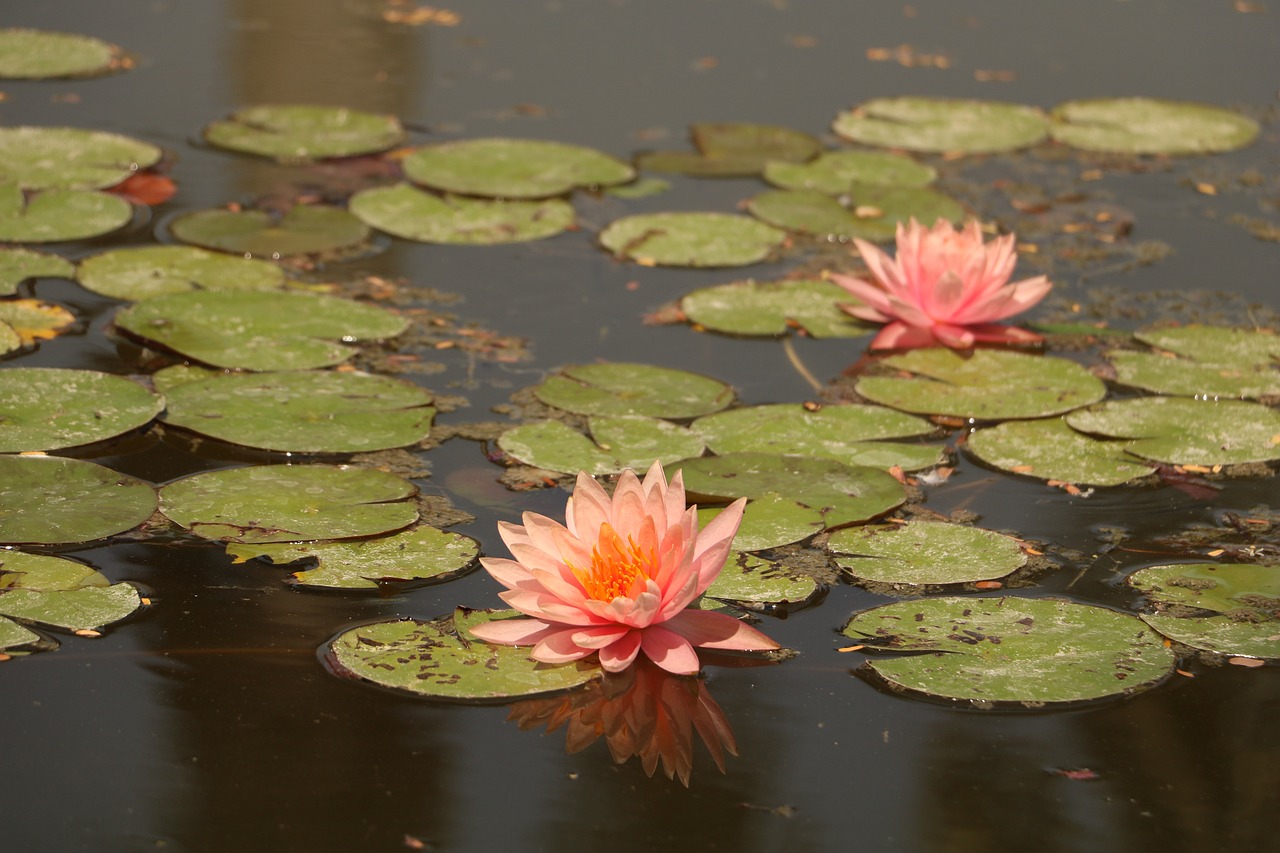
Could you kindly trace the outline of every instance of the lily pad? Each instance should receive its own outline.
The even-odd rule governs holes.
[[[766,181],[783,189],[792,190],[812,190],[831,195],[850,193],[854,187],[876,186],[889,187],[925,187],[937,178],[936,170],[903,155],[877,151],[844,150],[826,152],[808,163],[769,162],[762,173]]]
[[[147,341],[208,364],[224,368],[252,370],[299,370],[339,364],[354,355],[357,349],[341,342],[379,340],[394,337],[407,329],[407,319],[378,306],[330,296],[285,292],[198,291],[159,296],[127,307],[117,314],[114,325]]]
[[[1247,146],[1255,140],[1260,129],[1256,120],[1232,111],[1205,104],[1136,97],[1068,101],[1059,105],[1051,113],[1051,133],[1055,140],[1084,150],[1139,154],[1193,154],[1229,151]]]
[[[883,359],[884,367],[911,372],[914,377],[865,376],[857,382],[856,392],[869,400],[908,412],[985,420],[1036,418],[1067,412],[1102,399],[1107,391],[1103,382],[1083,367],[1067,359],[1003,351],[978,349],[965,357],[947,348],[917,350]]]
[[[170,230],[174,237],[183,242],[210,249],[259,258],[277,258],[296,255],[354,251],[365,244],[370,236],[370,230],[362,221],[346,210],[331,206],[298,204],[279,217],[263,210],[208,209],[183,215],[170,222]]]
[[[43,127],[21,126],[0,128],[0,183],[12,184],[23,190],[92,190],[115,186],[139,171],[154,165],[162,158],[161,148],[120,134],[65,127]]]
[[[831,282],[811,279],[798,279],[766,282],[742,281],[696,290],[684,296],[680,303],[681,310],[690,322],[716,332],[748,336],[782,336],[797,328],[813,338],[849,338],[868,335],[873,327],[856,320],[838,307],[838,303],[854,301],[848,292]]]
[[[618,416],[635,415],[673,419],[692,418],[726,408],[733,401],[734,393],[728,385],[711,378],[681,370],[634,363],[599,363],[567,367],[535,388],[535,396],[544,403],[577,414]]]
[[[39,642],[42,637],[10,619],[0,617],[0,651]]]
[[[1236,401],[1205,401],[1175,397],[1149,397],[1111,401],[1068,415],[1066,421],[1073,429],[1110,438],[1131,440],[1127,450],[1136,456],[1170,464],[1211,466],[1280,460],[1280,412],[1255,403]]]
[[[418,492],[413,484],[395,474],[349,466],[300,465],[272,465],[234,468],[196,474],[168,484],[160,490],[160,509],[167,517],[199,537],[212,540],[252,544],[353,538],[387,533],[407,527],[419,518],[417,508],[410,499]]]
[[[479,550],[478,544],[469,537],[428,526],[421,526],[407,531],[366,539],[336,542],[317,542],[294,544],[228,545],[226,552],[238,562],[262,557],[273,564],[282,565],[304,560],[316,560],[315,567],[294,572],[293,577],[299,585],[343,589],[377,589],[383,582],[423,580],[443,581],[459,576],[475,566]]]
[[[813,600],[821,590],[817,582],[811,577],[788,575],[784,563],[771,561],[752,555],[731,551],[724,568],[703,594],[708,597],[752,607],[763,605],[803,605]]]
[[[52,450],[89,444],[115,437],[148,424],[164,407],[164,399],[127,378],[92,370],[12,367],[0,371],[0,453]]]
[[[19,243],[40,243],[79,240],[100,236],[122,228],[132,220],[133,209],[129,202],[116,195],[101,192],[73,190],[49,190],[27,195],[13,183],[0,181],[0,241]]]
[[[1013,421],[976,431],[969,435],[965,448],[983,462],[995,468],[1034,478],[1090,486],[1116,486],[1151,474],[1154,468],[1137,460],[1128,450],[1129,442],[1122,440],[1101,440],[1071,429],[1061,417],[1041,420]]]
[[[1143,615],[1143,619],[1160,633],[1185,645],[1225,655],[1280,659],[1280,567],[1229,563],[1190,563],[1144,568],[1130,575],[1126,582],[1150,597],[1161,610],[1171,605],[1196,608],[1205,614],[1183,616],[1165,612]]]
[[[172,386],[167,393],[168,408],[165,423],[225,441],[251,447],[293,453],[359,453],[401,447],[419,442],[429,434],[435,412],[430,394],[418,386],[393,378],[356,372],[285,372],[226,374]]]
[[[0,248],[0,296],[15,295],[21,283],[30,279],[46,277],[75,278],[77,269],[71,262],[58,256],[21,248]]]
[[[854,578],[883,583],[920,585],[966,583],[1002,578],[1025,565],[1026,557],[1015,539],[989,530],[944,522],[911,521],[902,525],[874,525],[847,529],[833,533],[827,544],[828,549],[837,554],[836,562]]]
[[[952,198],[928,187],[884,187],[860,185],[852,188],[847,196],[838,199],[818,190],[774,190],[763,193],[749,200],[747,208],[754,216],[776,226],[819,237],[847,239],[856,237],[876,241],[893,240],[898,224],[913,219],[932,223],[939,219],[960,223],[966,215],[964,208]]]
[[[1072,703],[1131,693],[1154,686],[1172,673],[1176,658],[1159,636],[1136,618],[1100,607],[1053,599],[944,597],[891,603],[855,614],[842,629],[847,637],[876,644],[877,650],[932,653],[869,660],[865,666],[896,688],[940,698],[970,702],[981,708],[996,703],[1020,703],[1034,707],[1054,703]]]
[[[106,538],[138,526],[150,518],[156,508],[156,494],[151,485],[88,461],[48,456],[0,456],[0,544],[72,544]]]
[[[135,301],[176,293],[205,290],[230,291],[278,290],[286,284],[283,270],[270,262],[233,256],[188,246],[159,245],[121,248],[97,254],[81,261],[76,276],[80,283],[89,290],[116,299]]]
[[[9,353],[22,348],[24,344],[22,339],[14,329],[6,324],[0,322],[0,355]]]
[[[822,513],[818,510],[774,493],[767,493],[748,502],[733,542],[735,549],[740,552],[759,551],[799,542],[821,532],[825,527]],[[698,509],[699,526],[704,527],[722,511],[722,507],[703,507]]]
[[[258,105],[236,111],[229,119],[212,123],[205,128],[204,137],[209,143],[222,148],[288,162],[307,161],[375,153],[390,149],[405,138],[405,132],[396,116],[376,114],[340,107],[301,105]]]
[[[687,429],[660,419],[635,416],[594,416],[590,420],[591,439],[556,419],[541,421],[516,427],[502,434],[496,443],[507,455],[523,463],[552,471],[567,473],[586,471],[593,475],[618,473],[625,469],[645,470],[657,459],[667,465],[678,460],[699,455],[705,450],[702,439]]]
[[[989,153],[1014,150],[1035,145],[1048,135],[1048,123],[1044,113],[1033,107],[992,101],[914,97],[873,99],[852,110],[838,114],[833,126],[836,133],[847,139],[864,144],[926,152]]]
[[[77,319],[69,310],[61,306],[34,299],[18,299],[16,300],[0,301],[0,322],[12,328],[19,337],[22,344],[28,345],[57,337],[75,325]]]
[[[764,260],[786,241],[786,232],[740,215],[709,212],[673,212],[635,215],[614,221],[599,235],[600,243],[618,259],[627,258],[643,265],[710,267],[742,266]]]
[[[708,177],[745,177],[759,174],[773,161],[801,163],[811,159],[821,151],[821,143],[809,134],[785,127],[747,123],[699,123],[691,126],[691,138],[698,152],[678,151],[659,151],[642,153],[637,159],[638,165],[645,170]]]
[[[572,206],[562,199],[526,200],[489,200],[437,195],[419,189],[406,182],[393,186],[363,190],[351,198],[349,205],[350,211],[367,224],[398,237],[427,243],[489,245],[537,240],[553,236],[571,227],[576,219]]]
[[[1137,332],[1135,337],[1165,353],[1113,351],[1107,353],[1120,383],[1162,394],[1208,398],[1224,397],[1253,399],[1280,396],[1280,336],[1247,330],[1197,326]]]
[[[118,66],[121,52],[118,47],[102,40],[85,35],[20,28],[0,29],[0,79],[44,79],[91,76],[110,72]]]
[[[591,148],[551,141],[499,138],[479,138],[418,148],[402,161],[405,176],[416,183],[447,192],[491,197],[527,199],[561,195],[579,187],[590,188],[604,187],[627,182],[635,176],[634,168],[622,161]]]
[[[126,582],[112,584],[102,575],[88,566],[61,558],[3,550],[0,554],[0,615],[23,621],[74,631],[98,629],[127,617],[142,605],[137,588]]]

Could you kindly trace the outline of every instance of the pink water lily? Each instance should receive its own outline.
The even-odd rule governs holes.
[[[869,269],[871,281],[832,273],[827,276],[860,300],[861,304],[840,306],[859,319],[889,324],[872,340],[871,349],[905,349],[941,345],[953,348],[969,348],[976,342],[1023,344],[1040,342],[1041,337],[1029,331],[994,323],[1032,307],[1048,293],[1052,285],[1043,275],[1007,284],[1016,264],[1015,235],[1005,235],[985,244],[978,223],[972,220],[960,231],[941,218],[930,230],[912,219],[908,225],[898,224],[896,260],[871,243],[855,239],[855,245]]]
[[[515,559],[482,558],[485,569],[507,589],[500,596],[512,607],[531,618],[498,620],[470,629],[483,641],[513,645],[533,644],[532,659],[558,665],[597,653],[602,667],[614,672],[628,668],[641,652],[662,668],[676,674],[696,674],[700,665],[694,647],[740,650],[775,649],[779,646],[759,631],[728,615],[687,608],[713,582],[723,567],[742,516],[745,500],[732,503],[699,532],[695,507],[686,508],[682,474],[679,470],[668,484],[661,465],[656,461],[642,481],[630,470],[624,471],[612,497],[586,473],[580,473],[566,508],[565,525],[536,513],[524,513],[522,525],[499,522],[499,532]]]

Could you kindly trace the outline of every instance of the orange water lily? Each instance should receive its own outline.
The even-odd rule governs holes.
[[[623,471],[612,498],[590,475],[580,472],[562,524],[536,513],[524,513],[522,525],[499,522],[499,532],[515,559],[482,558],[485,569],[507,589],[500,595],[510,606],[531,618],[498,620],[471,629],[471,633],[487,642],[515,645],[533,644],[532,659],[557,665],[596,654],[605,670],[617,672],[627,668],[641,652],[664,670],[678,674],[694,674],[700,669],[695,647],[737,650],[763,650],[779,648],[770,638],[732,616],[688,607],[720,574],[741,519],[745,500],[730,504],[699,532],[695,506],[686,509],[682,473],[677,470],[669,485],[660,464],[655,462],[642,481],[630,470]]]
[[[1027,330],[994,323],[1032,307],[1048,293],[1052,285],[1043,275],[1008,284],[1016,263],[1015,238],[1011,233],[985,244],[978,223],[972,220],[960,231],[943,219],[928,229],[912,219],[908,225],[898,224],[896,237],[897,253],[896,260],[871,243],[855,239],[855,245],[869,269],[871,281],[832,273],[827,276],[860,300],[861,304],[840,306],[857,318],[888,324],[872,342],[871,349],[904,349],[942,345],[953,348],[970,348],[977,342],[1012,344],[1038,343],[1043,338]]]

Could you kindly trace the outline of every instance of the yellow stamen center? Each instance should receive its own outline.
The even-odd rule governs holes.
[[[590,566],[584,570],[569,564],[573,573],[582,585],[588,597],[599,601],[610,602],[618,596],[629,596],[636,581],[651,578],[656,562],[656,552],[651,548],[647,553],[629,536],[625,543],[609,523],[604,523],[601,528],[597,543],[593,549]]]

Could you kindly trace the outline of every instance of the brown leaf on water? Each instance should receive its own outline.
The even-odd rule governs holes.
[[[0,301],[0,322],[8,323],[19,336],[24,344],[30,345],[42,340],[55,338],[75,324],[75,316],[64,307],[34,299],[18,299]]]

